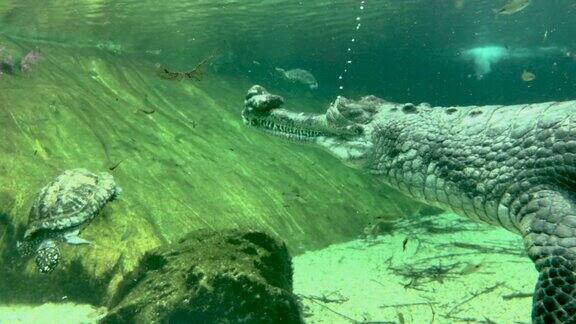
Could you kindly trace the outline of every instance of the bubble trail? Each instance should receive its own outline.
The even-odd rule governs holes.
[[[361,23],[362,17],[363,12],[365,8],[366,2],[365,0],[361,0],[359,6],[359,15],[355,18],[356,24],[353,30],[352,36],[350,40],[350,44],[348,46],[346,50],[346,58],[345,67],[338,77],[338,90],[341,91],[344,89],[343,83],[345,79],[345,77],[349,71],[350,67],[354,62],[352,58],[353,52],[354,52],[357,35],[357,33],[360,29],[362,25]]]

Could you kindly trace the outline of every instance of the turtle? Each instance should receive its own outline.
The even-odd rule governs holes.
[[[297,69],[285,70],[278,67],[274,69],[279,73],[286,79],[294,83],[300,83],[306,85],[311,89],[314,90],[318,88],[318,83],[316,79],[312,73],[306,70],[302,69]]]
[[[60,259],[60,252],[57,245],[58,242],[65,242],[71,244],[90,244],[91,242],[77,236],[99,212],[107,202],[114,200],[119,196],[122,190],[116,185],[112,175],[106,172],[94,173],[82,168],[66,170],[41,189],[34,201],[29,214],[28,222],[22,242],[16,243],[21,256],[28,256],[36,254],[35,263],[40,273],[51,273],[57,266]]]

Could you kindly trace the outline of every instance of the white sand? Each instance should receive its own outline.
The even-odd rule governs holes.
[[[474,223],[452,214],[443,215],[403,221],[397,225],[392,235],[379,236],[370,240],[362,239],[303,254],[294,258],[294,289],[297,294],[309,296],[303,299],[308,323],[344,323],[368,321],[384,323],[530,323],[531,297],[506,299],[502,296],[518,293],[532,293],[538,275],[527,256],[512,253],[524,253],[520,237],[501,229]],[[423,278],[407,288],[411,280],[394,273],[390,267],[407,270],[411,264],[416,269],[454,266],[445,277]],[[436,229],[461,227],[461,231],[449,234],[436,233],[432,234],[425,231],[432,226]],[[409,238],[404,252],[402,242]],[[470,265],[481,265],[473,272]],[[507,253],[501,253],[502,248],[507,249]]]
[[[71,303],[56,304],[52,303],[48,303],[40,306],[14,305],[6,305],[0,306],[0,323],[5,324],[27,323],[34,324],[86,324],[97,323],[98,319],[105,315],[105,308],[98,308],[88,305],[82,305]]]

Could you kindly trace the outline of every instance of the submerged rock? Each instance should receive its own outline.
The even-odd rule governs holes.
[[[101,322],[106,323],[267,323],[271,322],[294,323],[302,323],[298,301],[292,291],[292,262],[285,244],[261,232],[233,230],[222,231],[200,230],[191,233],[176,243],[154,249],[146,253],[135,270],[124,279],[109,306],[110,312]]]

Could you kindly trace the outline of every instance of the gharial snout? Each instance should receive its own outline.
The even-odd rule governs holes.
[[[250,113],[264,113],[269,111],[273,109],[279,108],[284,102],[283,97],[277,95],[271,94],[263,87],[258,85],[255,85],[249,89],[244,102],[244,106],[243,115]]]

